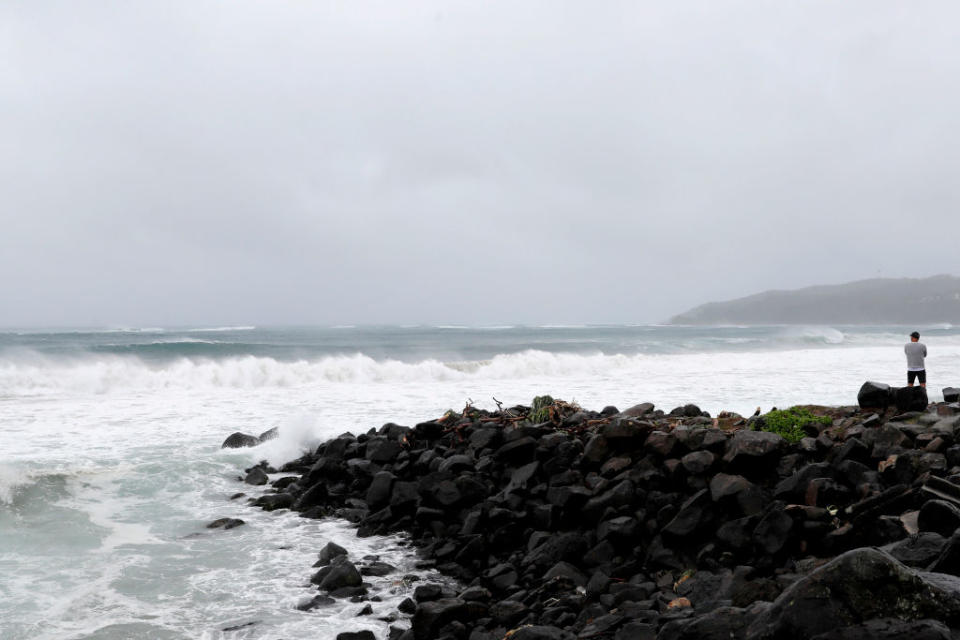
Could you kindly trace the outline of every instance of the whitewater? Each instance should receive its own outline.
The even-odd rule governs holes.
[[[960,385],[960,329],[949,325],[910,327],[819,327],[499,326],[485,327],[446,326],[291,328],[226,327],[69,329],[57,330],[23,328],[0,331],[0,639],[121,639],[333,638],[341,631],[368,629],[383,638],[390,623],[382,621],[415,586],[391,576],[371,579],[382,598],[371,615],[356,617],[363,604],[344,602],[304,613],[295,607],[315,594],[308,581],[317,552],[328,541],[338,542],[356,556],[373,555],[425,580],[438,578],[421,569],[403,537],[357,539],[347,522],[303,519],[286,512],[264,513],[229,497],[241,490],[255,498],[261,490],[237,482],[243,468],[265,459],[277,467],[338,433],[362,433],[388,422],[411,425],[470,402],[483,408],[524,403],[543,392],[594,409],[649,401],[666,410],[692,401],[713,414],[726,409],[744,414],[801,403],[854,404],[859,385],[867,379],[902,385],[906,369],[902,347],[910,330],[920,329],[930,354],[927,363],[931,401],[941,399],[940,388]],[[220,444],[232,431],[258,433],[279,426],[280,437],[248,450],[221,450]],[[248,524],[228,531],[205,529],[205,524],[219,517],[241,518]]]

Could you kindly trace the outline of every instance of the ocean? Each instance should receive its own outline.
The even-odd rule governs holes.
[[[597,410],[611,404],[623,409],[646,400],[665,410],[691,402],[714,414],[724,409],[744,414],[802,403],[855,405],[857,390],[866,379],[904,385],[905,363],[902,347],[910,330],[919,329],[929,350],[927,365],[931,401],[942,399],[941,387],[960,386],[960,328],[946,325],[914,327],[795,327],[572,326],[228,327],[0,330],[0,639],[149,639],[334,638],[338,632],[368,629],[383,639],[390,623],[382,621],[416,586],[398,578],[406,574],[438,578],[415,567],[416,559],[402,537],[357,539],[347,522],[305,520],[287,512],[264,513],[230,497],[241,490],[254,497],[264,490],[237,481],[244,468],[264,459],[277,467],[340,432],[364,432],[388,422],[411,425],[469,403],[486,409],[526,402],[544,393]],[[381,598],[369,616],[356,616],[363,604],[346,601],[305,612],[295,607],[316,593],[308,582],[317,553],[328,540],[339,543],[355,556],[374,555],[400,569],[396,575],[370,579]],[[257,434],[277,426],[281,437],[250,449],[222,450],[219,445],[234,430]],[[227,531],[206,529],[205,524],[219,517],[240,517],[248,524]]]

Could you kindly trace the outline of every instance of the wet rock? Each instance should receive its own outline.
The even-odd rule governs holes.
[[[610,452],[610,448],[606,438],[599,434],[591,437],[587,442],[584,451],[584,458],[589,461],[595,463],[600,463],[608,457]]]
[[[713,516],[712,509],[712,503],[709,490],[704,489],[697,492],[682,504],[677,514],[663,530],[664,534],[680,538],[688,536],[711,521]]]
[[[928,399],[925,387],[915,386],[913,387],[901,387],[894,390],[893,394],[894,402],[898,410],[902,412],[917,411],[924,411],[928,404]]]
[[[776,434],[767,432],[742,430],[737,432],[727,443],[726,450],[723,459],[729,469],[743,474],[749,477],[763,472],[771,466],[775,465],[777,454],[785,448],[787,443],[783,438]]]
[[[360,572],[362,576],[372,576],[381,577],[386,576],[397,571],[396,567],[384,562],[376,561],[360,567]]]
[[[347,550],[333,542],[328,542],[321,550],[318,555],[318,562],[322,565],[328,565],[336,558],[347,555]]]
[[[651,424],[628,419],[616,418],[608,424],[603,426],[600,432],[614,450],[623,451],[638,448],[644,441],[651,429]]]
[[[233,518],[221,518],[216,520],[215,520],[206,525],[207,528],[216,528],[231,529],[245,524],[244,520]]]
[[[386,463],[394,460],[403,449],[399,442],[383,437],[376,437],[367,442],[366,455],[366,459],[372,462],[380,464]]]
[[[319,607],[326,606],[336,603],[335,599],[326,595],[317,595],[312,598],[298,604],[295,608],[301,611],[309,611]]]
[[[226,438],[220,448],[238,448],[251,447],[260,444],[260,440],[255,436],[239,432],[235,432]]]
[[[413,635],[416,640],[430,640],[437,637],[441,628],[453,621],[461,621],[461,618],[465,618],[467,613],[467,604],[461,599],[441,599],[434,601],[422,603],[417,608],[412,618],[412,627]]]
[[[632,418],[638,418],[643,417],[653,412],[655,407],[653,403],[645,402],[633,406],[619,413],[619,417]]]
[[[817,636],[811,640],[948,640],[954,637],[947,626],[936,620],[904,621],[896,619],[878,619],[868,621],[864,624],[832,630]]]
[[[753,640],[780,639],[801,640],[838,629],[863,623],[872,619],[894,616],[904,621],[934,618],[952,625],[960,623],[960,579],[940,574],[923,574],[912,570],[881,550],[873,548],[861,548],[847,552],[802,578],[786,589],[774,603],[750,624],[747,635]]]
[[[681,458],[681,463],[688,472],[693,475],[701,475],[708,471],[712,466],[716,457],[708,451],[695,451],[686,455]]]
[[[656,640],[657,636],[657,627],[653,624],[647,622],[637,621],[633,621],[625,624],[617,630],[613,640]]]
[[[336,636],[336,640],[376,640],[376,637],[372,631],[366,630],[355,632],[344,632],[340,633]]]
[[[860,407],[865,408],[884,408],[892,403],[892,391],[889,385],[883,383],[867,381],[863,384],[858,393],[857,400]]]
[[[918,517],[918,524],[920,531],[937,533],[944,537],[950,537],[960,525],[960,507],[944,500],[929,500],[921,507]]]
[[[255,501],[255,504],[266,511],[272,511],[280,509],[289,508],[293,506],[295,501],[292,495],[288,493],[279,493],[277,494],[269,494],[262,496]]]
[[[343,559],[332,564],[326,569],[329,569],[319,583],[319,587],[324,590],[332,592],[344,587],[358,587],[363,584],[361,575],[353,563]]]
[[[258,467],[254,467],[248,472],[244,478],[244,483],[252,485],[266,485],[269,479],[268,476],[262,468]]]
[[[437,471],[446,472],[457,473],[474,469],[474,461],[472,457],[464,454],[457,454],[444,459],[440,464]],[[483,430],[486,431],[495,431],[493,430]]]
[[[396,478],[393,473],[386,471],[380,471],[374,475],[365,495],[365,500],[372,509],[378,509],[383,507],[389,502],[394,482]]]
[[[931,532],[917,534],[883,547],[883,550],[899,561],[908,566],[922,568],[926,567],[936,560],[941,554],[947,541],[941,535]]]
[[[940,554],[927,568],[927,570],[939,573],[944,573],[956,576],[960,576],[960,532],[954,532],[943,547]]]
[[[279,430],[276,426],[260,434],[258,438],[260,442],[265,442],[279,437]]]
[[[575,636],[568,631],[553,626],[533,625],[525,625],[515,630],[510,637],[510,640],[574,640]]]
[[[783,505],[774,503],[757,525],[753,537],[758,548],[768,555],[779,553],[786,546],[793,524],[793,520],[783,509]]]
[[[443,595],[443,591],[440,585],[434,584],[426,584],[415,587],[414,594],[414,600],[419,603],[432,601],[440,599]]]
[[[946,387],[942,391],[944,398],[944,402],[949,403],[953,403],[960,402],[960,388]]]
[[[646,450],[655,453],[660,456],[665,457],[670,455],[677,443],[677,438],[671,433],[663,431],[654,431],[649,434],[644,445]]]
[[[757,614],[770,606],[765,603],[759,603],[748,609],[744,609],[732,607],[722,607],[690,620],[676,620],[666,623],[657,637],[660,640],[725,640],[745,638],[747,629],[749,625]]]
[[[565,578],[577,586],[584,587],[587,583],[587,578],[573,565],[567,562],[560,561],[543,575],[543,580],[548,581],[560,577]]]

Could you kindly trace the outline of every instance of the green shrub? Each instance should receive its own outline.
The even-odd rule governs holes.
[[[555,402],[551,396],[547,395],[535,397],[532,402],[531,409],[528,415],[528,420],[535,424],[549,421],[551,419],[550,408]]]
[[[817,416],[811,413],[808,409],[799,407],[792,407],[786,410],[774,410],[762,416],[762,423],[761,430],[774,433],[793,443],[799,442],[807,433],[804,427],[811,425],[831,425],[832,419],[827,416]]]

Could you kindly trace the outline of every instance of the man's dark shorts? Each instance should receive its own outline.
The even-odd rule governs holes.
[[[908,371],[907,374],[908,384],[913,384],[916,377],[922,385],[926,383],[926,374],[924,369],[919,371]]]

